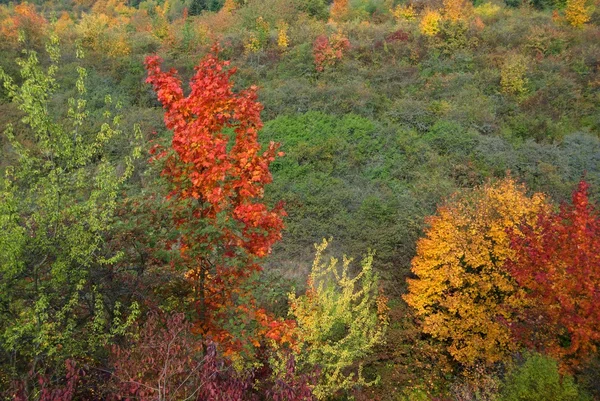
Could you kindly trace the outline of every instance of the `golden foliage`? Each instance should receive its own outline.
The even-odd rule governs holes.
[[[261,47],[260,45],[260,41],[256,35],[255,33],[251,33],[248,39],[244,45],[244,49],[246,54],[255,53],[259,51]]]
[[[590,10],[586,6],[586,0],[567,0],[565,12],[565,18],[572,26],[577,27],[581,27],[590,20]]]
[[[334,0],[330,12],[330,18],[335,22],[343,21],[349,14],[350,9],[348,0]]]
[[[73,20],[72,20],[67,12],[63,11],[59,19],[55,22],[54,27],[55,32],[60,38],[64,38],[71,35],[73,33],[75,24]]]
[[[277,43],[278,47],[281,49],[285,49],[289,46],[288,29],[288,24],[283,21],[282,21],[278,24]]]
[[[25,2],[12,6],[3,9],[4,18],[0,21],[0,35],[5,43],[0,43],[0,45],[8,44],[15,46],[20,37],[30,44],[34,43],[38,45],[42,43],[46,34],[47,22],[45,18],[37,12],[35,5]]]
[[[260,15],[255,22],[255,29],[251,32],[249,37],[244,46],[246,53],[255,53],[263,49],[268,45],[269,39],[270,26],[268,22]]]
[[[435,36],[439,31],[439,24],[442,18],[440,13],[436,10],[427,9],[424,13],[422,17],[420,25],[420,29],[423,34],[427,36]]]
[[[231,14],[237,7],[237,5],[235,1],[233,0],[225,0],[225,2],[223,5],[223,6],[219,12],[223,14]]]
[[[293,293],[289,295],[290,303],[290,314],[297,320],[298,350],[297,360],[300,368],[312,368],[318,365],[321,369],[320,379],[312,391],[318,400],[326,399],[342,389],[350,389],[357,385],[370,385],[362,375],[361,359],[370,354],[374,347],[382,342],[388,322],[386,298],[378,294],[378,279],[372,270],[373,253],[369,253],[362,261],[362,269],[354,278],[350,277],[349,270],[352,260],[344,256],[341,271],[337,267],[338,259],[332,258],[327,262],[322,262],[322,255],[328,245],[328,241],[323,240],[321,244],[315,245],[316,253],[308,283],[308,288],[305,295],[297,297]]]
[[[404,5],[401,4],[390,10],[395,19],[399,22],[403,20],[407,20],[410,21],[415,19],[417,14],[412,4]]]
[[[463,21],[467,20],[469,16],[473,13],[473,9],[472,4],[470,0],[443,0],[443,12],[444,18],[452,22],[456,22]]]
[[[488,184],[465,195],[453,198],[451,202],[439,208],[436,215],[430,218],[426,236],[418,241],[416,257],[412,260],[412,271],[418,278],[408,280],[409,292],[404,298],[423,320],[423,331],[448,344],[448,352],[457,361],[466,366],[474,366],[478,363],[491,364],[503,360],[516,348],[506,323],[511,319],[510,307],[518,307],[522,301],[514,281],[503,267],[505,260],[512,256],[506,229],[516,227],[523,220],[533,223],[539,211],[546,207],[545,197],[537,193],[531,197],[526,195],[524,186],[518,185],[510,177],[494,185]]]
[[[123,18],[113,18],[101,13],[99,14],[84,14],[76,27],[76,31],[82,42],[85,47],[94,51],[102,52],[111,57],[117,57],[129,55],[131,49],[127,39],[128,35],[126,29]]]
[[[122,0],[99,0],[95,2],[92,8],[93,14],[105,14],[113,18],[119,16],[127,17],[131,16],[134,12],[136,8],[128,7],[127,4]]]

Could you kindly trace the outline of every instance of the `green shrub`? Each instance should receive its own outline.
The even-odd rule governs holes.
[[[458,155],[463,157],[471,153],[474,148],[476,147],[479,135],[472,130],[466,130],[457,123],[448,121],[441,120],[436,123],[423,138],[433,148],[440,154],[447,154]]]
[[[548,357],[537,354],[528,354],[523,364],[519,366],[506,377],[501,393],[500,401],[566,401],[585,400],[589,399],[578,387],[571,376],[562,376],[559,372],[558,365],[556,361]]]

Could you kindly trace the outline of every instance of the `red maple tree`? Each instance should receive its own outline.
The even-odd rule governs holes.
[[[533,301],[531,312],[521,327],[520,337],[569,364],[575,365],[594,353],[600,337],[600,237],[600,215],[589,200],[588,193],[589,185],[582,180],[572,196],[572,204],[563,204],[558,212],[548,211],[540,213],[537,224],[522,227],[522,235],[515,231],[511,233],[511,245],[517,255],[506,266],[518,283],[526,289],[526,297]]]
[[[162,173],[173,185],[169,196],[175,224],[180,233],[176,243],[187,270],[186,276],[193,284],[197,320],[194,324],[194,331],[202,334],[208,339],[224,345],[227,351],[236,351],[248,343],[258,345],[257,333],[278,340],[285,338],[284,329],[293,326],[292,322],[275,321],[263,310],[258,308],[247,287],[248,279],[252,274],[261,270],[257,260],[269,253],[273,244],[281,238],[284,212],[281,203],[270,209],[262,200],[265,185],[272,181],[269,165],[278,155],[278,144],[271,142],[263,152],[258,141],[258,133],[262,126],[260,115],[263,106],[257,101],[256,87],[234,93],[231,77],[236,71],[225,61],[219,60],[217,46],[195,67],[195,74],[190,82],[190,92],[186,96],[175,70],[161,71],[162,59],[157,56],[148,56],[145,62],[148,75],[147,82],[152,84],[165,110],[164,122],[173,133],[171,150],[154,150],[157,158],[163,158],[165,164]]]

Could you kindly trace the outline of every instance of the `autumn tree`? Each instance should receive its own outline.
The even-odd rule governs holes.
[[[44,36],[45,36],[48,24],[45,18],[36,11],[35,5],[25,2],[13,6],[15,7],[11,11],[11,16],[0,23],[0,33],[4,39],[3,42],[16,46],[19,40],[25,42],[25,47],[40,47],[43,43]]]
[[[263,106],[257,101],[256,87],[234,93],[231,77],[235,72],[226,61],[219,60],[217,47],[197,66],[190,84],[191,91],[186,97],[175,71],[162,71],[160,66],[162,61],[157,55],[146,58],[147,82],[152,84],[165,110],[164,124],[173,132],[172,149],[159,153],[165,164],[162,173],[172,185],[169,197],[174,223],[180,233],[176,246],[179,250],[187,278],[193,287],[192,301],[197,312],[193,330],[223,345],[228,352],[239,351],[243,346],[251,344],[258,345],[258,333],[279,340],[283,335],[262,309],[257,308],[248,288],[248,279],[261,268],[257,261],[269,253],[273,244],[281,238],[284,212],[281,205],[271,208],[261,201],[265,184],[271,182],[270,164],[277,156],[278,145],[272,142],[263,151],[256,135],[262,126],[260,115]]]
[[[371,352],[376,345],[382,343],[387,323],[387,308],[384,297],[378,293],[378,278],[372,270],[373,252],[363,259],[360,272],[352,278],[348,270],[353,259],[344,256],[341,270],[335,257],[323,262],[323,254],[329,243],[324,239],[320,245],[315,244],[316,254],[309,278],[306,294],[299,297],[290,293],[290,314],[297,320],[299,341],[298,362],[301,368],[312,370],[318,365],[321,373],[313,392],[317,399],[325,399],[334,395],[341,390],[347,390],[355,386],[372,384],[363,377],[361,360]],[[350,369],[355,366],[359,366],[357,370]]]
[[[282,20],[278,22],[277,27],[277,45],[279,49],[284,50],[288,48],[289,44],[289,34],[288,36],[289,25],[284,21]]]
[[[338,61],[342,59],[344,55],[350,47],[350,43],[347,37],[342,32],[338,32],[328,37],[324,35],[319,35],[315,40],[313,44],[313,53],[316,70],[321,72],[328,68],[333,67]]]
[[[390,9],[391,13],[398,22],[405,20],[411,21],[415,19],[417,14],[413,5],[411,4],[400,4]]]
[[[473,11],[472,3],[470,1],[462,0],[443,0],[443,15],[445,19],[453,23],[457,23],[461,21],[465,21]]]
[[[565,19],[573,26],[579,28],[581,27],[590,20],[590,10],[586,6],[586,0],[567,0],[566,4],[565,15]]]
[[[576,364],[593,355],[600,340],[600,291],[600,215],[588,197],[589,185],[582,180],[572,196],[572,204],[562,204],[559,211],[543,210],[536,221],[511,231],[511,244],[513,255],[506,265],[508,269],[519,284],[527,289],[527,297],[533,304],[522,327],[521,337],[555,357]]]
[[[478,363],[491,364],[502,360],[514,350],[516,345],[507,324],[513,317],[506,305],[518,306],[519,299],[517,285],[505,268],[504,261],[514,256],[506,229],[517,227],[524,220],[533,223],[538,213],[546,207],[543,195],[526,196],[525,187],[516,184],[511,177],[494,184],[489,184],[455,197],[445,205],[439,208],[436,215],[429,219],[425,236],[417,242],[417,254],[412,263],[412,271],[416,278],[408,279],[409,292],[404,298],[423,320],[423,331],[431,336],[448,344],[448,352],[459,363],[468,366]]]
[[[334,0],[331,6],[330,15],[331,20],[338,22],[342,21],[348,17],[350,9],[349,0]]]
[[[434,36],[440,31],[439,25],[442,17],[438,10],[426,9],[423,13],[421,21],[419,26],[420,30],[424,35],[429,36]]]

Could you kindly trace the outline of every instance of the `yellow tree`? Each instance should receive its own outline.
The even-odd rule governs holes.
[[[580,27],[590,20],[589,10],[586,6],[586,0],[567,0],[565,14],[566,19],[572,26],[576,27]]]
[[[516,284],[504,267],[505,261],[512,256],[507,228],[517,229],[522,221],[533,224],[538,213],[546,207],[545,197],[539,193],[528,197],[523,186],[518,185],[509,177],[495,184],[489,184],[465,194],[456,196],[447,204],[439,208],[436,215],[428,219],[429,227],[424,238],[420,239],[417,245],[417,254],[412,263],[412,271],[418,278],[408,280],[409,293],[403,297],[423,320],[423,331],[447,344],[449,354],[458,362],[467,367],[481,363],[488,365],[502,360],[516,348],[510,333],[511,312],[518,308],[522,298]]]
[[[426,9],[423,14],[420,25],[420,30],[424,35],[429,36],[435,36],[439,31],[439,24],[442,18],[440,13],[436,10]]]
[[[277,44],[280,49],[284,50],[288,48],[289,44],[288,30],[289,28],[288,24],[284,21],[280,21],[277,27],[278,31],[277,36]]]
[[[394,17],[398,22],[405,20],[411,21],[415,19],[417,14],[412,4],[400,4],[393,8],[390,8],[390,11]]]

